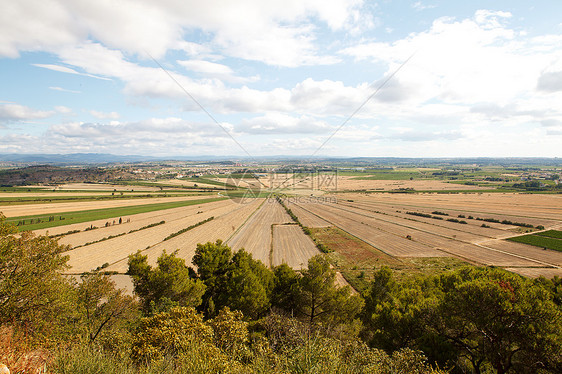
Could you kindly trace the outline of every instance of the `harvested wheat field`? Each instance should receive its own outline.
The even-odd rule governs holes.
[[[168,180],[161,180],[158,182],[163,184],[170,185],[176,185],[180,187],[205,188],[212,189],[220,189],[223,187],[212,184],[207,184],[203,182],[177,179],[170,179]]]
[[[532,258],[549,265],[560,266],[562,267],[562,252],[548,249],[544,249],[534,246],[510,241],[500,240],[492,240],[479,243],[484,246],[496,249],[517,255]]]
[[[303,232],[300,226],[293,224],[291,225],[273,225],[273,247],[271,259],[271,265],[276,266],[285,263],[294,269],[299,270],[307,267],[308,259],[320,253],[312,239]]]
[[[244,225],[237,233],[226,242],[234,251],[243,248],[248,252],[252,254],[254,258],[259,260],[269,266],[270,264],[270,254],[272,247],[272,225],[288,223],[292,223],[292,220],[281,205],[273,199],[267,199],[260,208]]]
[[[170,221],[160,225],[96,243],[84,246],[67,252],[70,257],[69,262],[71,268],[68,272],[77,273],[90,270],[106,263],[112,264],[127,258],[127,256],[137,251],[146,249],[162,242],[166,237],[179,231],[213,216],[217,219],[226,214],[239,208],[238,204],[230,203],[211,211],[199,214],[197,214],[191,209],[192,214]],[[203,227],[213,221],[211,221],[199,227]]]
[[[491,265],[508,267],[521,266],[551,266],[552,262],[543,261],[543,257],[532,253],[520,254],[476,244],[490,238],[471,232],[463,232],[461,228],[468,225],[458,225],[458,228],[440,226],[441,220],[436,224],[391,215],[339,204],[302,204],[303,208],[321,217],[327,221],[361,239],[376,248],[390,255],[400,257],[425,257],[454,256],[476,264]]]
[[[506,268],[504,269],[527,277],[533,278],[537,278],[541,276],[548,278],[552,278],[556,276],[562,277],[562,269],[558,268],[536,268],[530,267],[532,268]]]
[[[462,185],[433,180],[377,180],[355,179],[358,177],[350,176],[338,176],[337,186],[338,190],[344,191],[371,190],[376,190],[385,191],[401,189],[412,189],[420,191],[439,190],[472,190],[487,189],[483,187],[466,185]]]
[[[284,202],[287,207],[299,218],[299,220],[304,226],[312,228],[328,227],[332,225],[316,215],[315,215],[304,209],[298,205],[293,203],[289,200],[285,200]]]
[[[196,216],[199,221],[215,214],[220,214],[224,207],[229,207],[234,203],[229,200],[222,200],[196,205],[169,209],[144,213],[128,216],[123,216],[123,223],[119,224],[117,219],[101,220],[66,226],[60,226],[55,228],[62,232],[67,232],[72,230],[71,226],[84,229],[93,225],[98,229],[83,231],[63,236],[59,239],[59,243],[74,246],[80,246],[106,237],[118,235],[129,232],[133,230],[138,230],[149,225],[164,221],[168,224],[169,223],[191,216]],[[40,230],[47,231],[54,235],[51,229]],[[111,225],[107,227],[104,225],[107,221]]]
[[[38,204],[33,204],[17,205],[0,207],[3,214],[7,217],[29,216],[33,215],[50,214],[97,209],[106,209],[120,207],[126,207],[138,205],[156,204],[159,203],[185,201],[200,199],[211,197],[216,197],[216,195],[195,195],[193,196],[180,196],[144,199],[126,199],[99,201],[73,202]]]
[[[390,219],[396,217],[404,220],[422,222],[434,226],[448,228],[460,232],[475,234],[476,236],[484,239],[489,238],[498,238],[506,236],[506,230],[513,227],[500,224],[487,222],[490,228],[481,227],[483,222],[459,217],[468,224],[461,225],[457,223],[445,221],[448,218],[457,218],[457,215],[449,217],[445,216],[440,220],[408,214],[407,212],[413,211],[417,212],[419,211],[414,209],[402,210],[398,210],[392,207],[381,205],[377,205],[370,202],[363,202],[359,203],[343,201],[338,201],[338,204],[342,206],[351,207],[372,213],[376,213],[382,217],[387,217]],[[425,212],[430,214],[432,212]]]
[[[96,191],[128,191],[143,192],[158,191],[161,189],[157,186],[151,187],[153,186],[129,185],[118,185],[106,183],[67,183],[69,184],[57,185],[56,188],[58,190],[67,190]]]
[[[232,204],[231,210],[219,216],[215,215],[213,220],[166,241],[161,241],[143,251],[143,254],[148,256],[148,260],[149,264],[154,265],[157,259],[165,249],[169,253],[177,250],[177,256],[184,259],[189,265],[195,252],[197,244],[216,241],[218,239],[224,240],[233,234],[263,202],[263,199],[256,199],[248,204]],[[122,273],[126,272],[128,267],[126,256],[106,269]]]
[[[417,208],[429,211],[439,210],[454,216],[461,214],[502,219],[514,220],[518,218],[534,225],[539,224],[548,225],[562,223],[562,195],[500,193],[440,194],[399,194],[377,193],[375,194],[346,194],[344,198],[353,200],[358,203],[368,202],[388,206],[397,209],[411,210]]]
[[[319,216],[328,222],[357,237],[379,250],[391,256],[408,257],[431,257],[448,256],[447,254],[431,247],[405,238],[409,234],[403,233],[389,232],[374,226],[371,218],[362,216],[341,210],[327,204],[316,204],[311,204],[301,205],[301,207],[310,212]]]

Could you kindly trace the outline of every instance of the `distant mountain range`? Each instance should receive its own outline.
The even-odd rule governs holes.
[[[72,154],[0,154],[0,162],[26,164],[30,165],[37,164],[70,165],[125,163],[168,161],[203,161],[207,162],[228,161],[238,161],[247,162],[251,161],[266,162],[322,162],[339,164],[340,166],[351,165],[357,166],[373,164],[390,165],[459,164],[474,164],[487,165],[491,164],[502,165],[515,165],[519,164],[530,165],[541,165],[562,166],[561,158],[523,157],[439,158],[411,158],[389,157],[339,157],[317,156],[312,158],[308,156],[293,156],[281,155],[250,158],[246,156],[214,156],[210,155],[196,156],[179,156],[157,157],[137,155],[119,155],[99,153],[74,153]]]

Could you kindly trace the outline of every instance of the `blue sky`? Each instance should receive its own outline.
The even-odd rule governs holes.
[[[82,0],[0,0],[0,153],[71,153],[86,152],[164,156],[209,155],[309,155],[395,157],[562,157],[562,1],[455,1],[259,0],[218,1]],[[185,92],[194,97],[220,124],[215,123]],[[396,73],[364,106],[360,107],[389,76]]]

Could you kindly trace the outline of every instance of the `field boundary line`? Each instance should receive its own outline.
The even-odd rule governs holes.
[[[272,268],[273,266],[273,262],[274,242],[274,226],[276,226],[275,222],[270,225],[270,249],[268,259],[269,257],[269,268]]]
[[[265,203],[267,199],[264,199],[264,200],[248,217],[229,237],[225,240],[225,244],[228,244],[231,239],[243,228],[246,224],[261,208]]]

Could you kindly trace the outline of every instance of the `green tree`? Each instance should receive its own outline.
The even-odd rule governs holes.
[[[466,268],[450,276],[444,276],[444,284],[449,284],[439,310],[436,331],[451,341],[472,364],[474,372],[479,373],[488,365],[492,367],[500,374],[509,372],[532,373],[542,370],[549,372],[557,372],[561,369],[562,357],[562,313],[552,300],[552,296],[547,290],[520,276],[498,269]]]
[[[194,308],[188,307],[175,307],[166,312],[159,313],[141,320],[133,339],[132,350],[133,359],[138,362],[149,362],[167,356],[176,357],[182,353],[189,350],[191,345],[195,344],[204,345],[212,345],[213,339],[213,331],[211,327],[204,322],[202,316],[196,312]]]
[[[252,255],[241,249],[232,257],[232,264],[227,274],[225,286],[225,294],[217,300],[225,299],[216,306],[221,308],[227,306],[233,309],[241,311],[244,315],[252,319],[256,319],[265,314],[271,305],[269,300],[273,282],[273,273],[259,261],[253,259]]]
[[[271,304],[277,308],[285,311],[292,315],[298,312],[300,292],[300,283],[299,283],[301,276],[285,263],[274,268],[274,287],[272,291]]]
[[[75,301],[74,289],[69,279],[60,273],[67,268],[68,257],[62,254],[68,247],[58,244],[57,240],[44,236],[37,236],[30,232],[24,232],[18,235],[16,227],[5,222],[5,217],[0,214],[0,324],[13,323],[24,325],[35,330],[47,327],[52,331],[57,325],[57,321],[77,318],[72,311],[72,306]],[[64,327],[65,322],[58,326]]]
[[[183,259],[176,257],[175,253],[168,254],[164,251],[157,261],[157,266],[154,268],[148,264],[147,256],[143,255],[139,252],[129,257],[128,264],[129,266],[127,274],[132,276],[135,292],[141,299],[143,306],[143,311],[147,314],[152,314],[161,311],[165,311],[175,306],[191,306],[195,307],[200,305],[202,301],[202,297],[205,292],[205,286],[202,281],[194,278],[195,274],[185,263]]]
[[[78,306],[84,317],[84,321],[89,341],[93,343],[103,330],[109,330],[120,322],[130,320],[136,315],[137,305],[132,297],[124,294],[122,290],[116,290],[115,283],[107,275],[96,272],[82,275],[81,282],[78,287]]]
[[[318,321],[331,322],[347,322],[353,320],[360,311],[364,303],[361,297],[356,295],[352,295],[349,286],[338,288],[335,283],[335,270],[331,269],[328,259],[320,254],[309,259],[307,269],[303,270],[300,282],[300,294],[299,307],[300,313],[306,317],[310,323]]]
[[[197,274],[199,279],[203,281],[206,286],[206,291],[203,297],[202,309],[206,312],[206,315],[214,316],[216,311],[215,302],[224,293],[226,280],[231,266],[232,252],[230,248],[220,240],[217,240],[216,243],[208,242],[204,244],[198,244],[192,262],[197,268]]]
[[[193,262],[197,267],[198,277],[207,285],[207,290],[203,298],[203,310],[208,317],[213,317],[216,311],[226,307],[243,312],[244,316],[255,319],[263,315],[270,306],[270,298],[274,283],[274,275],[264,264],[254,258],[243,249],[233,254],[229,247],[219,240],[215,243],[198,244]]]

